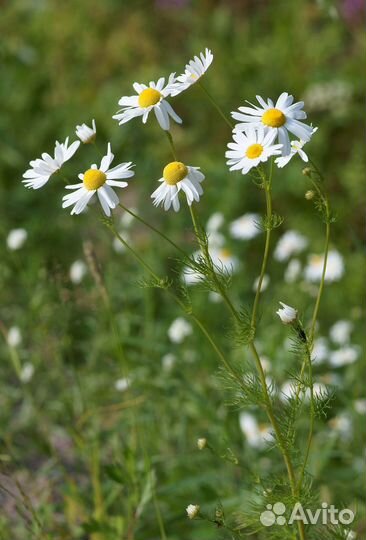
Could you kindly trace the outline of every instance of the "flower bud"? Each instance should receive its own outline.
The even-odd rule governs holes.
[[[199,438],[197,441],[197,446],[199,450],[203,450],[207,445],[207,439],[205,438]]]
[[[283,306],[275,313],[277,313],[283,323],[287,325],[292,324],[297,320],[297,316],[298,314],[297,310],[287,305],[282,302],[278,302]]]
[[[200,510],[200,506],[198,505],[197,505],[189,504],[186,509],[187,515],[189,519],[194,519],[198,514]]]
[[[316,193],[312,190],[308,190],[305,194],[305,199],[308,200],[312,200],[314,198],[315,194]]]
[[[308,176],[310,177],[312,173],[312,171],[310,167],[305,167],[302,171],[302,173],[303,175]]]

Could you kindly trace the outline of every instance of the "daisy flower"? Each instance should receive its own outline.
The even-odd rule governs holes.
[[[274,138],[278,135],[278,140],[282,145],[282,155],[287,156],[291,151],[291,146],[288,132],[293,134],[304,142],[308,142],[313,134],[313,128],[300,121],[306,119],[306,114],[302,109],[305,102],[299,102],[293,103],[294,97],[283,91],[277,100],[275,105],[271,99],[266,101],[260,96],[256,96],[260,106],[254,105],[251,107],[239,107],[239,112],[231,112],[233,118],[242,122],[236,125],[237,130],[244,130],[249,126],[255,128],[263,127],[268,131],[274,134]]]
[[[171,95],[175,96],[179,94],[197,82],[204,74],[207,70],[211,64],[213,60],[213,55],[211,51],[207,47],[204,53],[201,52],[199,56],[195,56],[193,60],[191,60],[186,64],[185,68],[185,72],[177,77],[175,82],[171,85]]]
[[[136,117],[142,116],[142,122],[146,123],[150,112],[154,110],[155,115],[162,129],[169,130],[170,126],[170,117],[178,123],[182,123],[181,118],[176,114],[171,106],[165,99],[171,94],[171,88],[175,80],[175,74],[171,74],[166,85],[164,76],[156,82],[150,82],[148,86],[134,82],[133,87],[137,95],[131,96],[123,96],[118,103],[123,107],[112,117],[118,121],[119,125],[123,124]]]
[[[29,162],[31,167],[23,175],[24,180],[22,180],[26,188],[39,189],[45,185],[53,174],[59,170],[65,162],[69,160],[75,153],[80,145],[80,141],[74,141],[69,147],[68,144],[69,138],[67,137],[64,143],[55,142],[54,157],[52,157],[47,153],[42,154],[41,158]]]
[[[191,205],[194,200],[198,202],[203,192],[201,184],[205,177],[200,171],[198,167],[187,166],[181,162],[175,161],[165,166],[163,173],[163,177],[158,180],[162,183],[152,194],[153,204],[156,206],[163,204],[165,210],[167,210],[172,206],[176,213],[180,208],[179,198],[178,194],[182,189],[185,193],[188,205]]]
[[[123,188],[127,186],[127,182],[119,180],[123,178],[131,178],[135,173],[129,169],[133,166],[131,162],[119,164],[111,169],[109,168],[114,158],[114,154],[111,151],[110,142],[108,146],[107,154],[102,158],[99,170],[96,164],[91,165],[91,168],[77,176],[83,182],[66,186],[66,189],[74,190],[73,192],[64,196],[62,207],[65,208],[74,205],[71,214],[80,214],[85,208],[96,192],[104,212],[108,216],[112,215],[110,209],[114,209],[119,202],[118,197],[111,186]]]
[[[94,118],[92,121],[92,127],[87,126],[85,123],[76,126],[76,134],[79,138],[84,144],[88,144],[93,143],[96,137],[96,126]]]
[[[230,233],[233,238],[242,240],[246,240],[251,239],[258,235],[261,231],[259,225],[261,218],[259,214],[253,213],[247,213],[230,223]]]
[[[230,171],[241,170],[242,174],[247,174],[253,167],[257,167],[262,162],[267,161],[270,156],[281,154],[281,144],[272,145],[276,134],[272,131],[266,132],[262,126],[259,126],[258,129],[247,128],[243,131],[233,131],[233,140],[235,141],[228,144],[229,150],[225,153],[225,157],[228,158],[227,165],[230,166]]]
[[[307,247],[308,243],[307,238],[298,232],[294,230],[287,230],[281,237],[278,242],[274,251],[274,258],[278,261],[282,262],[288,260],[292,255],[300,253]]]
[[[275,163],[277,164],[278,168],[282,168],[287,165],[292,158],[297,154],[303,161],[307,163],[309,159],[303,148],[307,141],[301,140],[291,141],[291,148],[290,152],[287,156],[283,156],[276,158]],[[319,128],[313,128],[313,135],[317,130]]]

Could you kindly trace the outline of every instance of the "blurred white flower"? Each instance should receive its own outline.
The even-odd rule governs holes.
[[[126,390],[130,386],[130,382],[128,378],[120,378],[115,381],[115,389],[120,392],[122,392]]]
[[[273,438],[273,434],[270,426],[268,425],[258,424],[256,418],[251,414],[245,412],[241,412],[239,416],[239,420],[240,428],[242,432],[245,436],[249,445],[254,448],[259,449],[263,449],[269,441],[270,442]]]
[[[87,271],[87,267],[83,260],[79,260],[75,260],[70,267],[69,273],[70,279],[74,284],[78,284],[81,282],[85,275]]]
[[[272,365],[270,360],[268,357],[261,355],[260,354],[260,359],[262,366],[263,369],[266,373],[271,371],[272,367]]]
[[[331,327],[329,332],[330,338],[333,342],[337,344],[342,345],[349,342],[351,333],[353,329],[353,325],[351,321],[347,320],[339,320]]]
[[[161,360],[162,364],[162,369],[167,372],[171,371],[171,370],[176,362],[176,357],[175,355],[171,353],[168,353],[164,355]]]
[[[47,183],[51,176],[61,168],[63,164],[73,156],[79,147],[81,141],[74,141],[69,147],[68,144],[69,138],[67,137],[64,143],[60,143],[56,140],[53,159],[48,153],[43,153],[41,158],[29,162],[31,167],[23,175],[24,180],[22,180],[26,188],[38,189],[43,187]]]
[[[320,337],[314,340],[314,341],[312,353],[312,362],[314,365],[318,365],[322,363],[327,360],[330,354],[327,341],[325,337]]]
[[[262,292],[266,290],[269,284],[270,280],[269,276],[266,273],[263,277],[262,283],[261,286],[261,291],[259,292]],[[260,276],[258,276],[255,280],[253,284],[253,291],[256,292],[259,282]]]
[[[187,515],[189,519],[193,519],[198,515],[200,510],[200,506],[198,505],[197,505],[189,504],[186,509]]]
[[[23,228],[15,228],[17,229],[12,229],[9,233],[6,240],[7,244],[7,247],[11,250],[17,250],[21,248],[24,244],[27,239],[28,234],[26,230]]]
[[[217,232],[220,229],[224,223],[224,217],[222,213],[220,212],[215,212],[215,213],[211,215],[207,222],[206,226],[206,230],[208,234]]]
[[[297,319],[298,311],[294,308],[280,301],[279,303],[280,303],[282,307],[277,310],[276,313],[284,324],[290,324],[294,323]]]
[[[279,261],[285,261],[293,255],[301,252],[307,247],[308,243],[308,239],[298,232],[294,230],[290,230],[285,232],[278,242],[275,249],[274,254],[274,258]]]
[[[290,380],[286,381],[285,381],[281,387],[280,393],[280,397],[281,401],[285,401],[289,398],[291,398],[296,395],[296,385],[294,381]]]
[[[32,379],[34,372],[34,367],[32,363],[27,362],[21,367],[20,377],[19,377],[22,383],[27,383]]]
[[[19,346],[21,344],[22,340],[22,335],[20,330],[18,326],[13,326],[9,328],[7,335],[7,342],[9,346],[14,348]]]
[[[88,144],[94,142],[94,141],[96,137],[96,126],[94,118],[92,121],[92,128],[88,127],[85,123],[76,126],[76,134],[79,138],[84,144]]]
[[[178,76],[171,86],[171,95],[175,96],[188,88],[197,82],[204,74],[207,70],[211,64],[213,60],[213,55],[211,51],[207,47],[204,53],[202,52],[192,60],[191,60],[186,64],[184,73]]]
[[[229,249],[223,248],[210,247],[209,252],[212,260],[214,264],[225,272],[230,273],[234,273],[238,270],[239,266],[239,260]]]
[[[330,110],[331,113],[337,113],[345,111],[352,96],[352,87],[348,82],[339,80],[334,80],[330,81],[311,84],[306,91],[304,95],[304,100],[307,104],[307,108],[310,110]]]
[[[336,281],[341,279],[344,273],[344,265],[343,258],[339,252],[335,250],[331,250],[328,255],[327,265],[325,277],[325,281],[331,282]],[[304,274],[306,280],[312,282],[319,282],[321,279],[323,269],[324,255],[315,255],[313,254],[309,256],[307,267],[305,267]]]
[[[168,336],[170,340],[174,343],[182,343],[184,339],[192,333],[192,326],[182,317],[177,317],[172,323],[168,330]]]
[[[123,212],[120,219],[120,224],[123,229],[128,229],[131,225],[134,219],[135,219],[129,212],[123,211]],[[137,209],[135,208],[130,208],[130,209],[133,213],[137,214]]]
[[[218,303],[222,302],[222,298],[220,294],[214,291],[209,291],[208,297],[211,302],[214,303]]]
[[[354,402],[354,407],[357,413],[361,414],[366,415],[366,398],[362,399],[359,399]]]
[[[319,399],[322,398],[326,399],[329,394],[329,392],[327,386],[322,382],[314,382],[313,387],[313,393],[314,397]],[[308,403],[309,402],[311,397],[311,393],[310,388],[307,388],[305,392],[305,399]]]
[[[329,425],[332,430],[340,435],[344,439],[349,439],[352,434],[352,421],[348,414],[344,412],[345,413],[341,413],[329,421]]]
[[[301,263],[299,259],[292,259],[289,263],[286,269],[284,274],[284,278],[285,282],[290,283],[292,283],[297,280],[301,272]]]
[[[359,347],[351,345],[346,345],[338,350],[334,351],[330,354],[329,363],[334,367],[340,367],[354,363],[358,359],[359,355]]]
[[[261,231],[259,225],[261,218],[259,214],[253,213],[247,213],[230,223],[230,233],[233,238],[238,239],[245,240],[253,238],[258,235]]]

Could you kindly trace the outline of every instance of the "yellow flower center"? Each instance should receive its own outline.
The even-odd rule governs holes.
[[[232,254],[229,249],[224,248],[220,250],[219,255],[222,259],[230,259],[232,255]]]
[[[157,90],[152,88],[148,88],[144,90],[139,94],[138,103],[140,107],[145,108],[152,106],[158,103],[162,97],[162,94]]]
[[[273,109],[269,109],[263,114],[262,119],[262,123],[267,126],[272,127],[279,127],[286,123],[286,117],[283,113],[283,112],[278,109],[272,108]]]
[[[105,173],[97,169],[88,169],[84,174],[83,182],[86,189],[91,191],[92,190],[96,190],[101,187],[105,183],[107,178]]]
[[[186,177],[188,173],[188,169],[182,162],[174,161],[165,166],[163,173],[163,177],[165,181],[168,185],[175,185]]]
[[[263,146],[260,144],[256,143],[251,145],[247,148],[245,156],[249,158],[250,159],[254,159],[258,157],[262,154],[263,150]]]

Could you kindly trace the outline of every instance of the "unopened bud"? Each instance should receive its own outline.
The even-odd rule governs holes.
[[[199,438],[197,441],[197,446],[199,450],[203,450],[207,445],[207,439],[205,438]]]
[[[305,199],[308,200],[312,200],[314,198],[315,194],[316,193],[312,190],[308,190],[305,194]]]
[[[287,305],[282,302],[279,303],[283,306],[275,313],[277,313],[283,323],[287,325],[289,324],[293,324],[297,319],[298,314],[297,310]]]
[[[305,167],[302,171],[302,173],[303,175],[308,176],[310,177],[312,173],[312,171],[310,167]]]
[[[193,519],[198,515],[200,510],[200,506],[199,505],[195,505],[191,504],[186,508],[187,515],[189,519]]]

